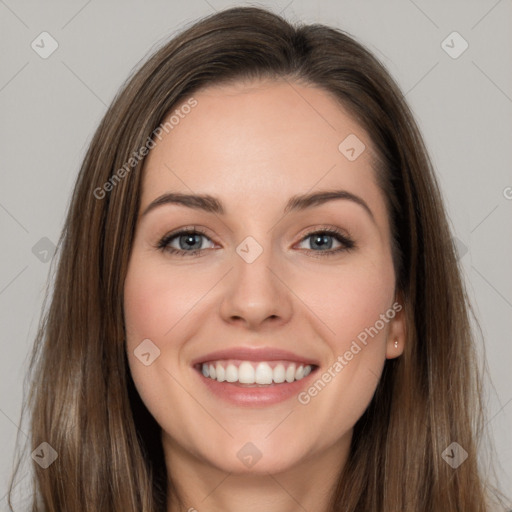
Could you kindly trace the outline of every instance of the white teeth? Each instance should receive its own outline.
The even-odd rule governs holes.
[[[286,381],[290,383],[294,381],[295,379],[295,364],[291,364],[286,370],[285,377]]]
[[[279,364],[274,368],[273,373],[273,381],[276,383],[283,383],[285,380],[285,369],[283,364]]]
[[[242,362],[238,369],[238,382],[245,384],[254,384],[255,380],[255,370],[249,362]]]
[[[226,381],[229,382],[233,382],[238,381],[238,370],[235,365],[231,364],[229,364],[226,369]]]
[[[239,382],[243,384],[248,384],[269,385],[273,383],[280,384],[286,382],[290,383],[308,376],[312,370],[312,365],[299,365],[297,368],[295,363],[284,364],[279,363],[272,369],[271,365],[267,362],[252,363],[248,361],[243,361],[237,366],[232,363],[228,363],[226,368],[221,362],[211,363],[203,363],[201,368],[203,376],[222,382],[226,381],[230,383]]]
[[[223,366],[219,363],[217,363],[216,366],[216,380],[220,382],[223,382],[225,379],[226,381],[226,372]]]
[[[264,362],[260,362],[256,368],[255,377],[255,382],[258,384],[271,384],[273,379],[273,370],[268,364]]]

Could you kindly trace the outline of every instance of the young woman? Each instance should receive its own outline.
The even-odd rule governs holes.
[[[92,141],[79,175],[62,238],[53,295],[40,329],[33,358],[34,377],[30,398],[35,485],[33,511],[209,511],[482,512],[491,510],[491,489],[476,463],[481,430],[481,399],[466,297],[438,187],[419,130],[394,80],[368,51],[342,31],[320,25],[293,26],[270,12],[255,8],[232,8],[200,21],[160,49],[130,79],[107,112]]]

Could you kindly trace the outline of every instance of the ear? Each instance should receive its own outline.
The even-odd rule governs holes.
[[[402,293],[399,289],[395,295],[395,301],[391,308],[395,312],[395,316],[390,320],[389,325],[388,337],[386,343],[386,359],[392,359],[398,357],[403,353],[406,341],[406,317],[405,304]],[[395,342],[397,342],[397,346],[395,346]]]

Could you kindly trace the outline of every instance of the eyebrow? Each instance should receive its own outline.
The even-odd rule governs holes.
[[[372,211],[364,200],[360,197],[352,193],[345,190],[335,190],[331,191],[323,191],[312,193],[292,196],[288,201],[283,212],[286,214],[293,211],[302,211],[312,207],[318,206],[334,200],[349,200],[361,206],[369,215],[375,223],[375,218]],[[158,197],[147,206],[142,214],[142,217],[161,205],[174,204],[184,206],[189,208],[202,210],[206,212],[221,215],[225,215],[225,210],[220,200],[208,194],[199,194],[167,193]]]

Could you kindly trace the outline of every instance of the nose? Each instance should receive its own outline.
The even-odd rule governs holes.
[[[269,250],[264,250],[257,259],[249,263],[236,252],[233,256],[234,269],[226,276],[220,313],[224,321],[231,323],[237,323],[249,329],[255,330],[270,326],[284,325],[289,321],[293,313],[292,292],[287,285],[282,267],[277,265]]]

